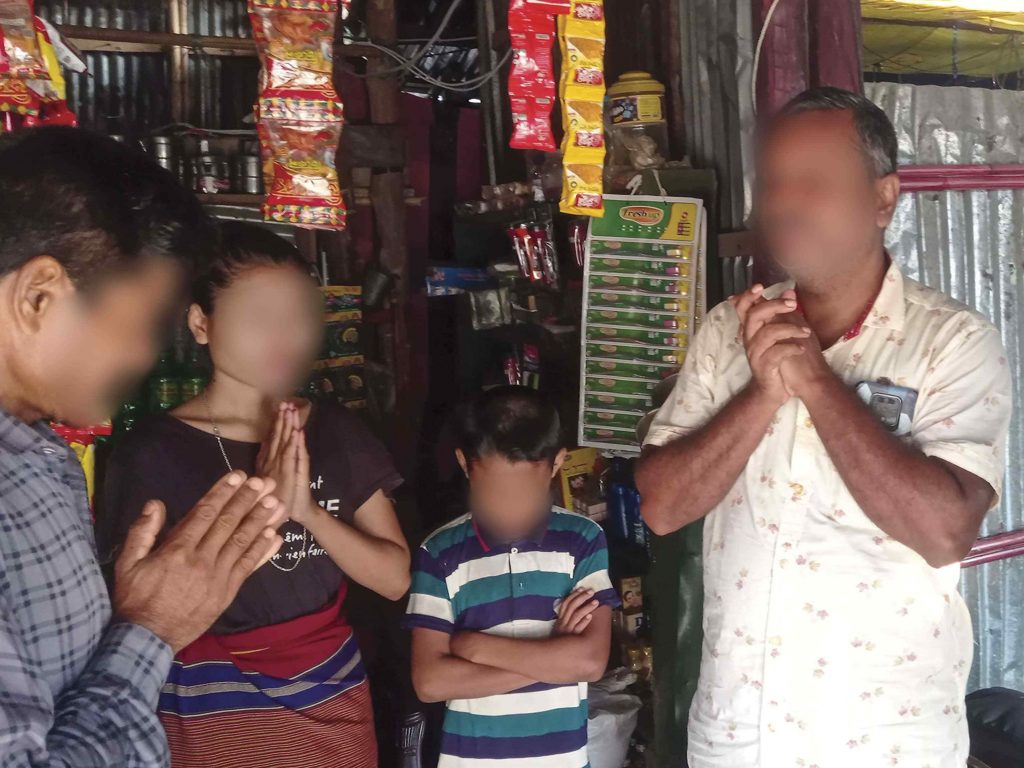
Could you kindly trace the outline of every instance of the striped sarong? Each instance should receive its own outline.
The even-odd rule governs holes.
[[[354,634],[339,610],[345,591],[343,586],[338,599],[321,611],[287,622],[232,635],[204,635],[177,655],[159,700],[159,715],[167,733],[174,768],[281,768],[285,766],[308,766],[312,768],[377,768],[377,751],[369,686]]]

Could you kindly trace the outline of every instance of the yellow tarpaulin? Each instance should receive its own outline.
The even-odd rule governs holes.
[[[974,3],[956,3],[939,0],[909,0],[905,2],[886,0],[862,0],[864,65],[866,70],[910,74],[926,73],[959,74],[982,77],[999,75],[1024,70],[1024,0],[980,0]],[[1006,10],[1014,7],[1020,8],[1019,13]]]

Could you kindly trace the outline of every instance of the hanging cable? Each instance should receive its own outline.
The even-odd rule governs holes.
[[[760,59],[763,45],[774,14],[781,0],[773,0],[767,12],[756,44],[753,65],[751,88],[751,97],[754,115],[757,115],[757,83]]]

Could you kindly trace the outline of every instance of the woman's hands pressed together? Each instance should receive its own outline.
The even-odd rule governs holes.
[[[283,504],[291,520],[305,526],[318,509],[310,490],[310,463],[305,431],[301,423],[299,409],[294,403],[285,401],[280,404],[271,434],[263,444],[257,457],[257,470],[260,475],[274,480],[276,484],[276,494]]]

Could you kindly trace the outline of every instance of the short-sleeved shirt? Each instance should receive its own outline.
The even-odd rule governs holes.
[[[97,536],[101,557],[110,558],[121,543],[131,522],[136,519],[147,499],[158,499],[166,503],[168,526],[180,521],[227,469],[215,436],[168,415],[160,415],[138,425],[115,449],[109,465],[103,501],[98,511]],[[346,523],[352,523],[357,509],[379,490],[389,494],[402,482],[386,450],[357,417],[339,404],[316,402],[313,406],[306,427],[312,495],[319,505]],[[336,598],[345,575],[303,527],[289,520],[278,530],[286,541],[274,559],[247,579],[233,602],[210,630],[216,634],[230,634],[286,621],[314,612]],[[254,474],[260,444],[223,439],[223,445],[233,468]]]
[[[803,402],[792,398],[780,409],[731,490],[707,517],[704,530],[705,637],[699,686],[690,713],[689,764],[695,768],[745,766],[817,766],[836,768],[898,764],[939,768],[963,768],[969,751],[963,699],[972,656],[971,620],[958,590],[959,565],[931,568],[920,555],[880,530],[857,504],[827,453]],[[1011,379],[999,333],[987,320],[960,304],[909,279],[893,264],[859,333],[823,352],[833,372],[850,386],[883,379],[919,392],[907,444],[977,475],[999,492],[1002,485],[1005,440],[1011,409]],[[702,427],[752,379],[735,310],[725,303],[710,312],[687,357],[676,388],[653,423],[646,442],[659,446]],[[792,283],[772,287],[765,294],[773,298]]]
[[[476,527],[469,513],[434,532],[416,552],[406,626],[446,632],[477,631],[506,637],[541,638],[551,636],[559,602],[577,587],[591,588],[600,604],[615,606],[620,602],[609,580],[607,547],[602,529],[588,518],[555,508],[544,526],[526,540],[503,544],[491,541]],[[514,692],[478,698],[449,701],[443,726],[440,768],[492,768],[505,762],[518,768],[581,768],[587,765],[587,683],[565,685],[536,683]]]

